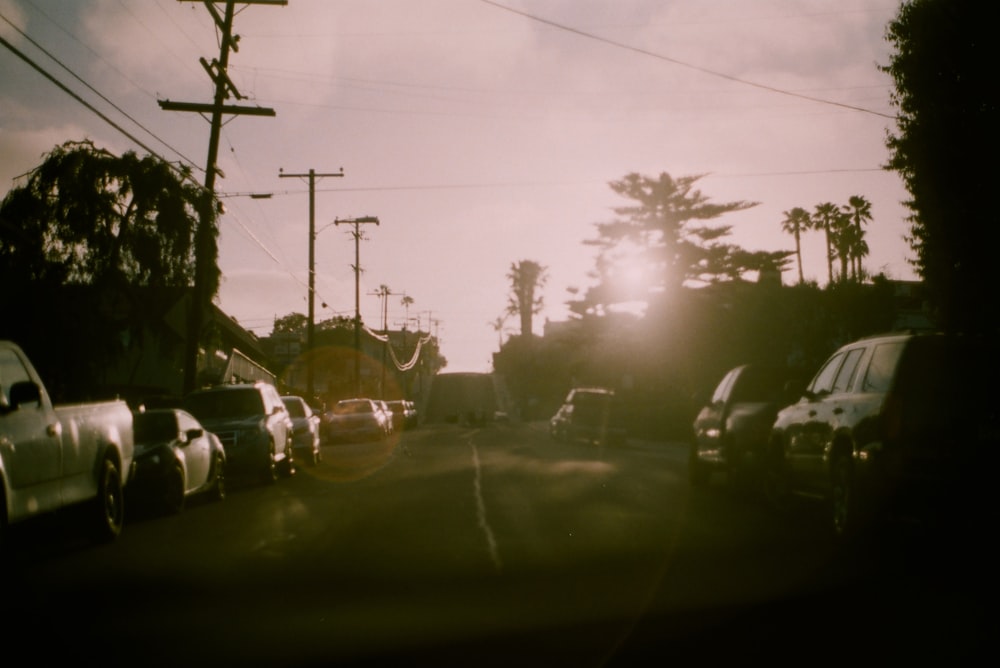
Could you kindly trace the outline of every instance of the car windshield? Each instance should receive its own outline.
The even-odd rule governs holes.
[[[1000,446],[996,345],[1000,334],[1000,118],[996,6],[982,0],[0,0],[0,531],[6,664],[57,668],[83,663],[254,668],[493,665],[605,668],[823,663],[976,665],[995,653],[992,461]],[[950,337],[981,341],[969,357],[935,347]],[[5,342],[18,343],[34,371]]]
[[[185,408],[200,420],[224,419],[229,418],[246,418],[265,415],[263,402],[260,392],[254,389],[224,389],[226,390],[200,392],[194,393],[185,398],[184,402]]]

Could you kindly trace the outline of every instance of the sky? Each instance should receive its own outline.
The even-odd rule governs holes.
[[[290,0],[284,5],[238,4],[234,24],[239,50],[230,54],[228,74],[242,97],[227,103],[274,109],[275,116],[228,115],[221,134],[216,189],[226,208],[220,224],[221,309],[250,331],[266,337],[276,317],[308,311],[310,197],[315,233],[315,319],[354,315],[356,288],[363,320],[371,328],[419,328],[437,335],[450,371],[487,371],[500,342],[518,331],[517,317],[496,328],[508,305],[510,265],[529,259],[545,267],[544,310],[535,317],[535,331],[569,316],[570,291],[593,284],[595,223],[614,220],[613,207],[629,204],[608,186],[628,174],[701,176],[696,185],[712,203],[751,201],[758,205],[711,221],[733,227],[727,241],[751,250],[791,250],[795,242],[780,229],[785,210],[863,196],[872,204],[867,270],[913,281],[904,188],[897,174],[885,170],[887,133],[895,131],[891,78],[879,70],[893,55],[884,30],[899,8],[894,0]],[[0,135],[0,193],[7,193],[59,143],[88,139],[111,152],[153,153],[173,163],[190,165],[203,183],[211,125],[202,114],[162,110],[160,101],[210,103],[215,87],[199,60],[219,58],[219,34],[205,3],[183,0],[0,0]],[[823,237],[812,231],[802,239],[806,279],[827,283]],[[357,249],[346,220],[373,215],[379,224],[363,224]],[[787,285],[798,279],[793,266],[782,277]],[[310,196],[309,171],[319,175]]]

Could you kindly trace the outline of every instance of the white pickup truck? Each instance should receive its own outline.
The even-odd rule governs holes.
[[[0,548],[4,545],[7,526],[39,515],[71,506],[86,504],[94,535],[98,540],[111,541],[121,532],[124,518],[124,487],[130,477],[134,448],[131,411],[125,401],[117,400],[53,406],[49,395],[31,362],[20,347],[11,341],[0,340]]]

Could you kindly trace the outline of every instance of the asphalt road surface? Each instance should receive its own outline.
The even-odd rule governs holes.
[[[810,506],[780,517],[754,498],[728,492],[723,482],[695,491],[686,483],[683,445],[632,440],[618,448],[551,441],[543,423],[501,423],[480,428],[428,424],[385,442],[324,446],[324,462],[267,486],[232,479],[225,502],[191,501],[180,515],[163,517],[130,509],[123,535],[111,545],[91,544],[72,513],[14,527],[4,564],[4,663],[51,665],[60,660],[108,665],[361,666],[375,665],[550,666],[603,666],[735,661],[787,665],[913,660],[958,665],[974,660],[994,635],[984,555],[966,553],[964,546],[907,534],[870,549],[846,551],[832,544]]]

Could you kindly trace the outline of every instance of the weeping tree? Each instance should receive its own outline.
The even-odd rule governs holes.
[[[114,317],[122,312],[123,295],[137,288],[187,288],[193,284],[195,269],[195,231],[203,217],[212,223],[212,242],[208,260],[207,301],[215,295],[219,284],[214,201],[184,172],[153,156],[140,157],[131,151],[117,156],[87,140],[58,145],[5,196],[0,206],[0,275],[5,306],[22,310],[38,306],[32,318],[5,318],[0,335],[16,336],[40,347],[67,350],[68,342],[87,352],[86,359],[97,369],[114,355],[121,325]],[[58,295],[91,295],[104,310],[84,310],[82,299],[68,299],[61,310],[46,307]],[[129,310],[152,312],[157,305],[151,299],[132,300]]]

